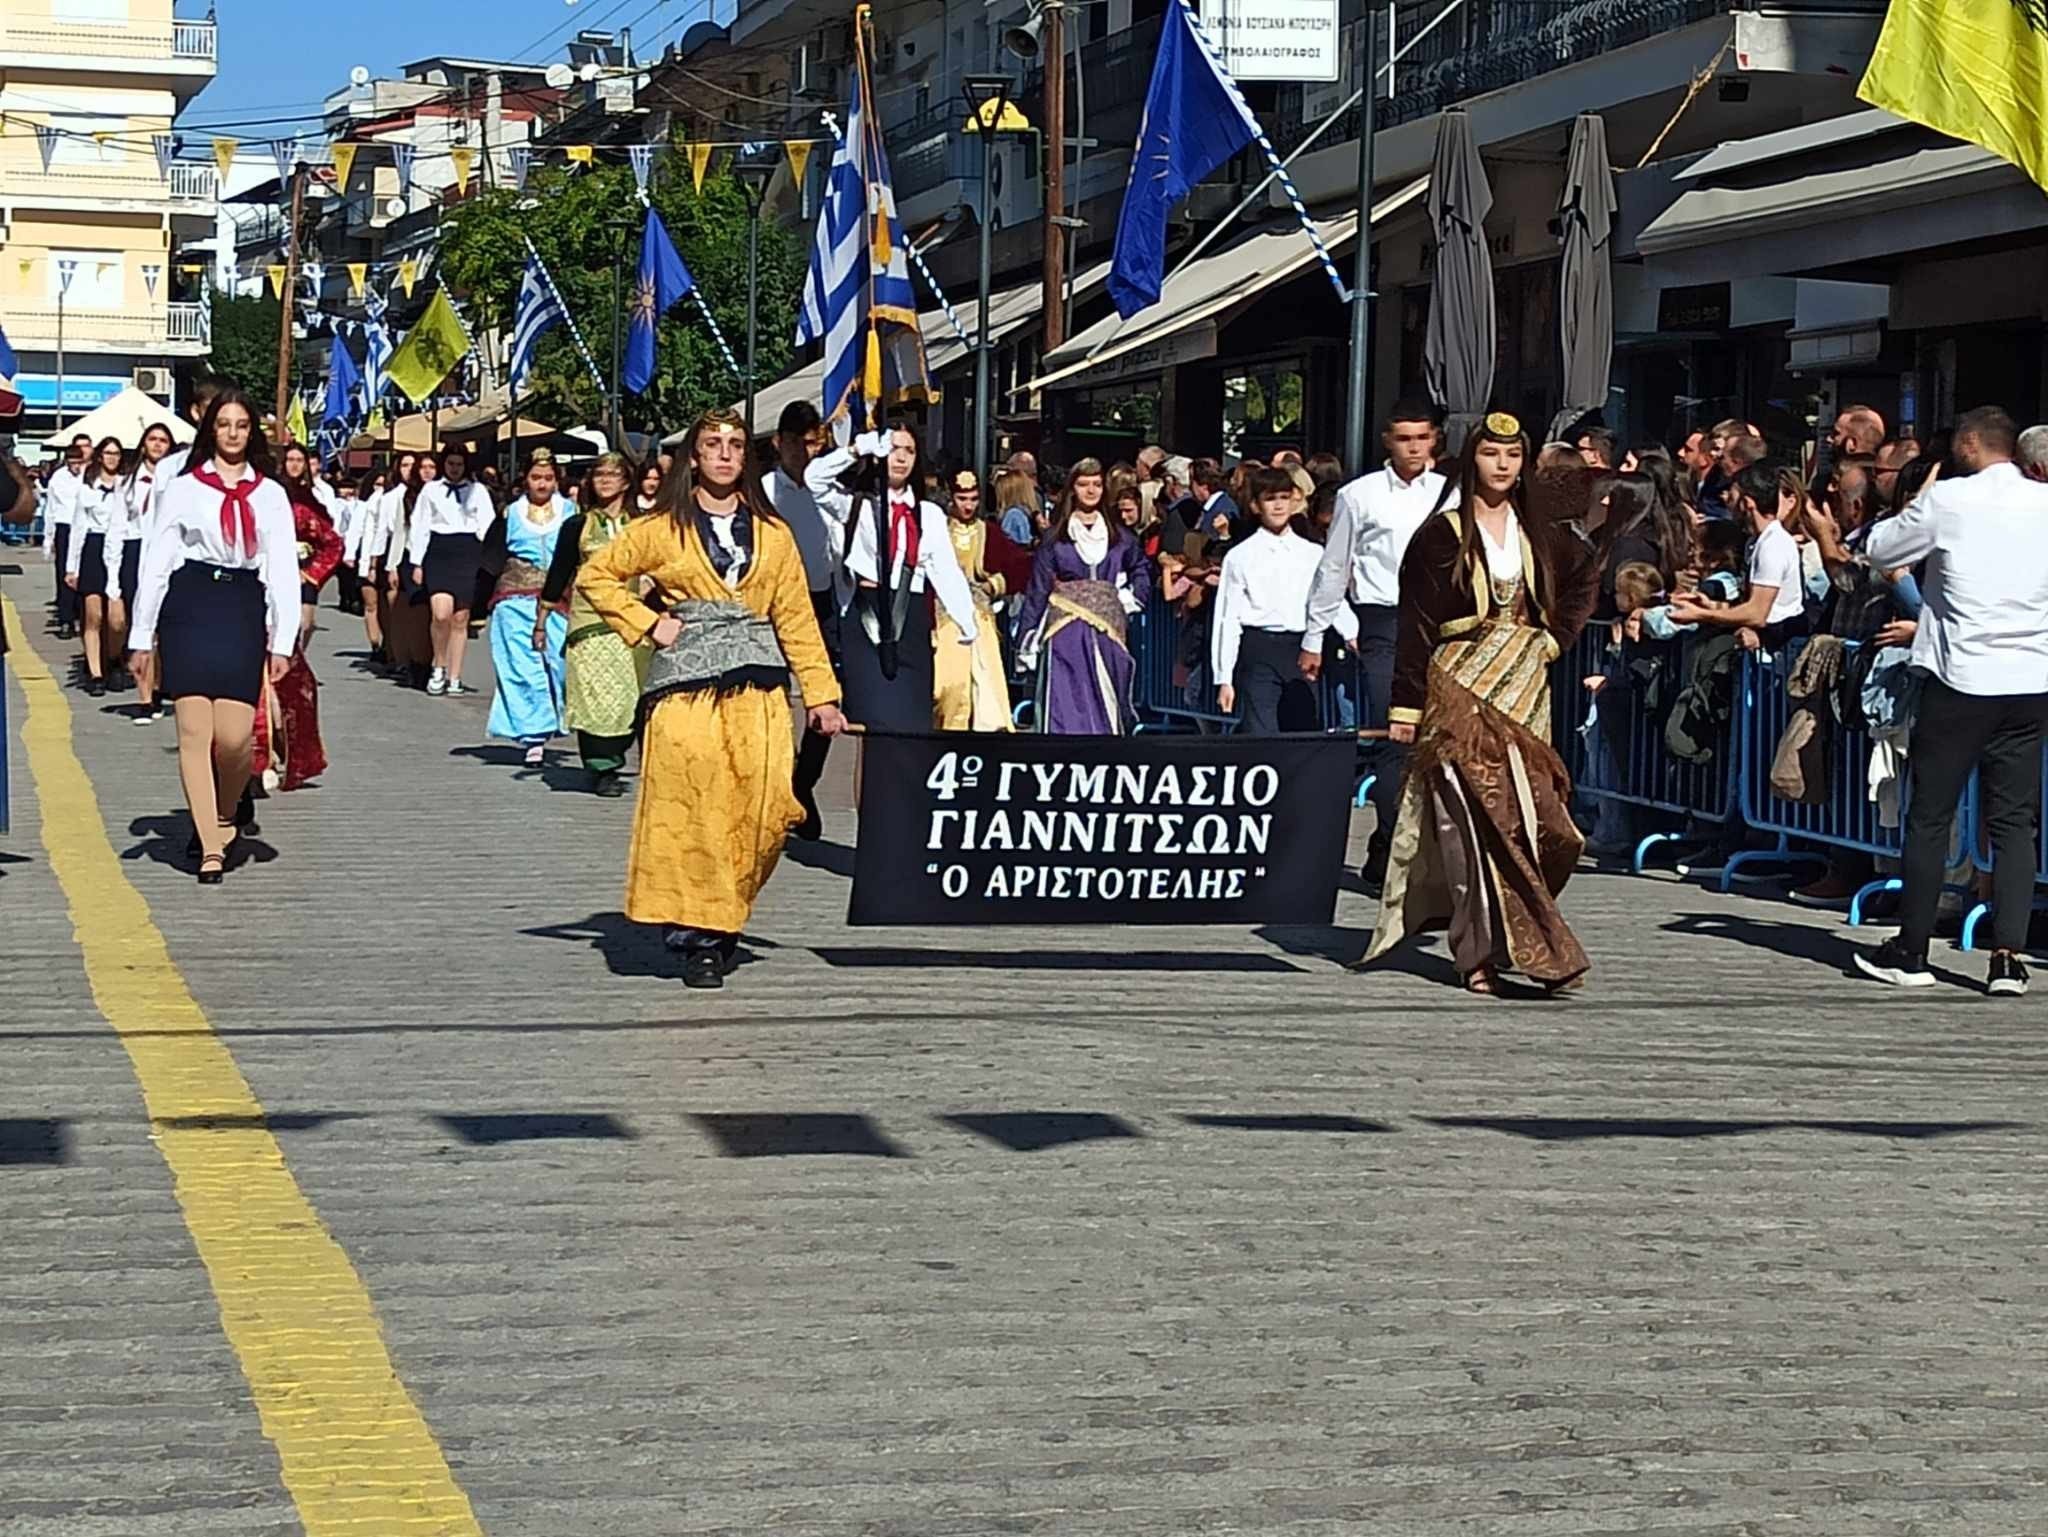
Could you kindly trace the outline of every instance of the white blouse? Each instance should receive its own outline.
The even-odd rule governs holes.
[[[163,490],[167,488],[175,472],[165,470],[161,462],[155,465],[140,462],[126,483],[128,537],[135,539],[145,539],[154,525]]]
[[[942,609],[960,630],[963,642],[972,642],[978,631],[971,589],[952,549],[948,519],[943,509],[930,501],[918,501],[916,508],[919,532],[917,561],[908,583],[913,592],[924,592],[928,582]],[[855,498],[839,485],[839,475],[854,461],[851,449],[841,448],[826,452],[807,467],[805,480],[819,510],[837,539],[855,514]],[[842,610],[852,601],[852,579],[883,586],[875,522],[871,513],[858,517],[845,547],[839,598]],[[907,553],[899,546],[892,564],[890,584],[902,578]],[[908,493],[891,493],[892,500],[908,499]]]
[[[416,566],[423,563],[430,537],[435,534],[483,537],[488,533],[497,513],[487,489],[476,481],[464,481],[459,485],[438,479],[424,487],[416,503],[409,533],[407,551],[409,563]]]
[[[268,651],[289,660],[297,643],[300,615],[297,535],[291,504],[281,484],[266,478],[250,497],[256,525],[257,549],[253,554],[242,549],[238,538],[231,549],[221,529],[222,494],[188,474],[181,474],[164,490],[156,524],[143,549],[130,641],[131,650],[153,651],[159,615],[173,574],[188,561],[259,573],[266,591]]]
[[[97,534],[103,537],[103,558],[110,564],[118,564],[121,547],[126,538],[127,506],[123,485],[118,481],[106,484],[92,481],[82,487],[76,500],[73,517],[73,534],[67,549],[66,574],[74,577],[81,572],[83,547],[90,536]]]
[[[1489,573],[1493,580],[1503,583],[1514,581],[1522,575],[1523,567],[1521,534],[1518,517],[1510,505],[1506,510],[1505,542],[1497,544],[1483,522],[1478,524],[1486,557]],[[1477,518],[1476,508],[1473,515]]]

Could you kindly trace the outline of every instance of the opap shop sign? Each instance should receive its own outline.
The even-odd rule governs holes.
[[[1348,826],[1354,744],[1350,735],[1262,737],[1084,737],[965,733],[926,736],[870,734],[863,741],[860,822],[850,920],[854,925],[1328,923],[1332,916]]]
[[[1340,74],[1339,0],[1199,0],[1197,8],[1208,31],[1221,45],[1227,70],[1239,82],[1335,82]]]

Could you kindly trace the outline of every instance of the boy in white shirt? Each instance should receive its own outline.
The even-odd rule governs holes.
[[[1737,517],[1756,537],[1750,551],[1746,595],[1735,603],[1714,603],[1698,595],[1676,599],[1670,606],[1668,617],[1673,625],[1704,624],[1737,629],[1750,649],[1772,650],[1805,631],[1805,593],[1798,544],[1781,520],[1800,504],[1792,488],[1781,481],[1778,467],[1763,460],[1739,471],[1728,486],[1728,500]]]
[[[1290,526],[1303,509],[1302,495],[1287,470],[1262,468],[1251,474],[1248,488],[1258,529],[1231,547],[1223,562],[1211,630],[1212,676],[1218,680],[1218,707],[1227,714],[1243,704],[1240,731],[1258,736],[1320,727],[1316,695],[1300,664],[1310,593],[1324,551]]]

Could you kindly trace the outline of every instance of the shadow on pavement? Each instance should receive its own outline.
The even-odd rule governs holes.
[[[1976,1132],[2024,1129],[2025,1123],[2001,1121],[1920,1122],[1916,1121],[1783,1119],[1735,1120],[1664,1118],[1450,1116],[1421,1118],[1426,1124],[1450,1130],[1489,1130],[1541,1142],[1567,1142],[1625,1138],[1658,1139],[1695,1139],[1749,1135],[1772,1131],[1799,1130],[1923,1141]]]
[[[689,1118],[711,1137],[725,1156],[737,1158],[792,1156],[864,1156],[900,1159],[911,1156],[879,1130],[867,1116],[854,1113],[693,1113]]]
[[[74,1161],[68,1126],[64,1120],[55,1118],[0,1118],[0,1165],[61,1165]]]
[[[1300,973],[1303,969],[1278,956],[1258,954],[1215,954],[1163,951],[1108,953],[1096,951],[1025,952],[909,947],[811,947],[812,953],[831,967],[870,968],[1114,972]]]
[[[785,844],[783,857],[790,862],[804,868],[819,870],[851,880],[855,867],[855,850],[847,845],[823,841],[809,842],[792,838]]]
[[[192,826],[190,815],[182,810],[161,815],[135,818],[129,823],[128,832],[142,841],[121,852],[120,858],[127,861],[147,860],[188,873],[197,868],[197,862],[187,852]],[[267,864],[280,858],[279,851],[258,836],[244,833],[231,847],[228,869],[232,871],[252,863]]]
[[[577,1113],[436,1114],[432,1119],[472,1146],[491,1146],[520,1141],[551,1140],[635,1140],[638,1134],[612,1114],[600,1113]]]
[[[634,922],[617,911],[595,914],[579,922],[525,929],[519,932],[530,937],[584,943],[601,955],[612,974],[624,977],[654,977],[681,980],[681,958],[672,958],[666,948],[660,928]],[[743,938],[733,959],[732,970],[759,961],[756,949],[777,949],[773,941]]]
[[[984,1138],[1012,1151],[1027,1152],[1082,1142],[1141,1138],[1142,1133],[1118,1116],[1096,1112],[968,1112],[938,1116],[942,1122]]]
[[[1182,1114],[1179,1118],[1189,1125],[1210,1129],[1304,1133],[1353,1133],[1392,1134],[1397,1129],[1387,1123],[1341,1114]]]
[[[203,1114],[155,1118],[153,1124],[167,1129],[190,1130],[264,1130],[272,1132],[294,1132],[320,1129],[329,1123],[365,1119],[369,1113],[352,1111],[282,1112],[247,1114]]]

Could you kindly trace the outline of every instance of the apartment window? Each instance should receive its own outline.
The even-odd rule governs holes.
[[[117,251],[51,251],[46,266],[49,303],[55,304],[62,292],[66,309],[119,310],[124,302],[122,256]],[[63,275],[69,263],[71,272],[68,290],[64,288]]]

